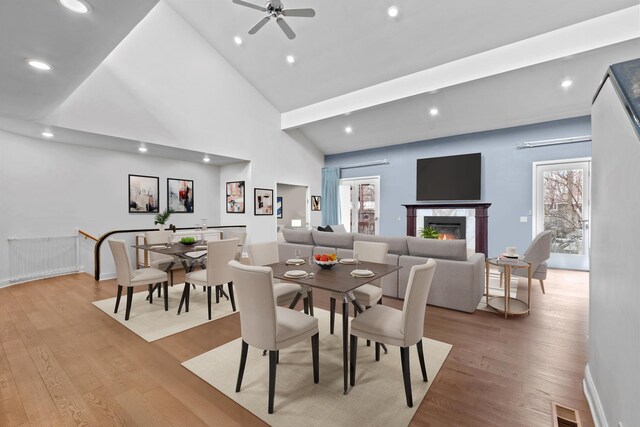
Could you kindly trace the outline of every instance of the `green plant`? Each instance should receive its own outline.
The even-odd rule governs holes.
[[[437,230],[433,227],[429,226],[429,227],[419,229],[419,233],[420,237],[427,239],[437,239],[439,238],[439,234]]]
[[[154,224],[157,225],[159,224],[164,225],[174,211],[174,210],[170,208],[166,208],[163,212],[156,214]]]
[[[180,243],[190,245],[188,244],[192,244],[196,242],[196,239],[193,237],[184,237],[180,239]]]

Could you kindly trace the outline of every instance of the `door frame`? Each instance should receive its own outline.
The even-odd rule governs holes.
[[[590,254],[591,243],[590,234],[591,204],[591,179],[592,157],[581,157],[577,158],[559,159],[554,160],[538,161],[532,162],[532,205],[531,213],[532,223],[531,227],[532,235],[532,240],[537,234],[538,210],[537,202],[538,188],[537,170],[538,166],[547,166],[559,164],[576,163],[581,163],[588,162],[589,166],[588,171],[588,206],[589,234],[587,237],[587,254]]]
[[[381,213],[380,200],[381,202],[380,184],[381,178],[379,174],[374,176],[365,176],[342,178],[339,179],[339,187],[343,181],[358,181],[375,180],[377,181],[376,196],[376,216],[374,220],[376,224],[375,231],[376,229],[376,235],[379,235],[380,231],[380,217]],[[353,214],[351,220],[353,223]],[[352,228],[351,232],[358,232],[354,231]],[[355,227],[357,228],[357,223]]]

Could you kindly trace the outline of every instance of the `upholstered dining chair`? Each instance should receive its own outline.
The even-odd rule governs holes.
[[[170,285],[173,286],[174,280],[174,274],[172,270],[182,268],[181,262],[176,262],[172,256],[163,254],[153,251],[147,251],[148,253],[150,266],[165,271],[169,270],[170,278]],[[151,245],[162,245],[172,242],[174,231],[168,230],[166,231],[153,231],[144,233],[145,239],[145,243]]]
[[[247,249],[250,264],[254,266],[264,266],[280,262],[277,242],[273,241],[248,245]],[[273,285],[276,304],[280,306],[285,306],[289,305],[295,300],[303,296],[305,301],[305,312],[309,311],[307,293],[300,285],[286,282],[274,282]]]
[[[520,259],[532,265],[532,279],[539,280],[542,292],[545,294],[544,281],[546,279],[548,267],[546,261],[550,258],[551,252],[552,232],[547,230],[540,233],[536,236],[523,255]],[[528,272],[526,268],[511,269],[512,276],[528,277]],[[503,269],[500,268],[500,281],[501,287],[503,282]]]
[[[185,276],[185,286],[182,298],[179,307],[178,314],[180,314],[184,302],[186,311],[188,311],[191,284],[205,287],[207,291],[208,315],[210,321],[212,317],[211,307],[212,293],[212,287],[216,289],[216,302],[219,302],[219,291],[225,283],[227,285],[233,311],[236,312],[236,307],[231,273],[228,267],[228,262],[235,259],[236,252],[238,244],[238,239],[228,239],[224,240],[209,241],[207,244],[207,254],[206,269],[189,272]]]
[[[243,250],[247,234],[246,231],[234,230],[224,230],[223,235],[225,239],[237,238],[239,241],[236,254],[236,260],[239,261],[241,260]]]
[[[234,260],[229,262],[232,278],[237,291],[240,315],[242,342],[241,355],[236,388],[236,392],[240,392],[245,368],[249,345],[269,352],[269,378],[268,411],[271,415],[274,411],[274,402],[276,371],[280,350],[291,346],[307,338],[311,338],[314,383],[319,383],[319,339],[318,320],[313,317],[291,309],[276,306],[273,283],[272,270],[268,267],[246,266]]]
[[[380,242],[354,241],[353,252],[357,253],[358,261],[372,262],[377,263],[385,263],[385,259],[388,251],[388,244]],[[382,297],[383,293],[381,280],[378,279],[356,288],[353,292],[356,299],[361,305],[368,308],[376,304],[382,304]],[[332,293],[330,299],[330,333],[334,334],[336,304],[336,300],[343,298],[342,294]]]
[[[413,407],[409,358],[409,347],[416,344],[417,351],[422,373],[423,381],[428,382],[422,342],[426,304],[436,265],[436,260],[429,259],[426,264],[417,265],[413,266],[410,273],[402,311],[387,306],[377,305],[359,315],[351,321],[350,344],[350,386],[355,386],[357,354],[357,342],[359,337],[378,342],[400,347],[401,361],[406,399],[408,407]]]
[[[153,285],[159,285],[162,283],[164,287],[164,305],[165,311],[168,311],[168,273],[152,267],[135,270],[132,270],[130,259],[125,241],[112,239],[108,241],[115,262],[118,288],[118,291],[114,313],[117,313],[122,293],[123,288],[127,287],[127,296],[125,317],[125,321],[129,320],[133,296],[133,287],[147,285],[149,293],[149,302],[153,304],[153,294],[152,296]]]

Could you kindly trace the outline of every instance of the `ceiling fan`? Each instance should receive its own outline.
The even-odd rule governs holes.
[[[289,39],[293,39],[297,36],[291,28],[281,16],[294,17],[315,17],[315,10],[310,8],[302,9],[285,9],[281,0],[273,0],[267,1],[264,7],[241,0],[231,0],[236,4],[258,10],[267,13],[267,15],[251,28],[248,33],[253,35],[265,25],[271,18],[275,18],[277,23],[285,34]]]

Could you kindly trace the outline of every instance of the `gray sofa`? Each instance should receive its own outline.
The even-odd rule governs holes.
[[[404,298],[411,266],[426,263],[428,258],[436,259],[437,265],[428,300],[428,304],[473,313],[484,293],[485,255],[480,253],[468,254],[465,240],[456,240],[444,241],[411,237],[387,237],[353,233],[325,232],[303,229],[285,229],[283,232],[284,242],[279,243],[279,254],[281,261],[294,257],[294,251],[298,248],[305,259],[312,255],[325,252],[336,252],[339,258],[352,257],[353,241],[367,241],[384,242],[389,244],[387,263],[403,266],[398,272],[383,278],[383,292],[387,297]]]

